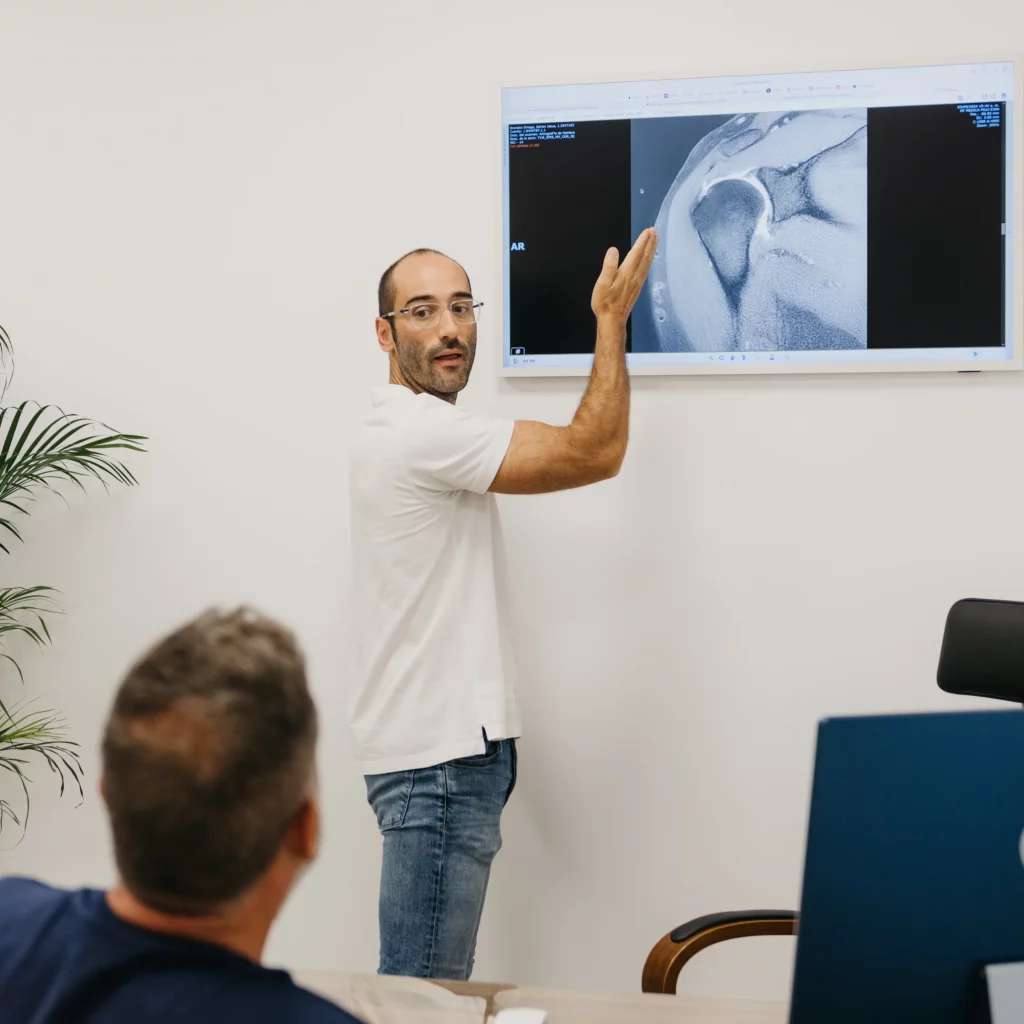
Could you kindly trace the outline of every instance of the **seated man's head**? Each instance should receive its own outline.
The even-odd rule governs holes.
[[[307,685],[303,658],[290,632],[248,610],[206,614],[161,641],[131,669],[116,695],[103,742],[103,793],[110,816],[116,861],[126,893],[159,914],[195,918],[220,914],[247,902],[259,906],[268,926],[304,867],[315,857],[318,829],[315,766],[317,715]]]

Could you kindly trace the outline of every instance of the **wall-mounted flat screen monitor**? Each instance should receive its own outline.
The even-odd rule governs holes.
[[[625,253],[644,226],[656,225],[661,239],[653,267],[627,327],[627,352],[632,372],[661,374],[838,371],[1021,369],[1021,231],[1020,60],[972,63],[505,88],[503,92],[504,375],[587,374],[595,342],[590,293],[609,245]]]

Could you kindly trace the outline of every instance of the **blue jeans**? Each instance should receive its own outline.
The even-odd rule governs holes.
[[[487,741],[486,753],[427,768],[366,776],[367,792],[384,839],[379,906],[380,948],[380,974],[466,980],[471,976],[478,931],[492,862],[501,847],[500,817],[516,783],[517,754],[514,740]]]

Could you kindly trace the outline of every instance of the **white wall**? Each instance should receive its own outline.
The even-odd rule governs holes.
[[[1024,48],[1024,8],[1015,0],[939,5],[930,0],[698,4],[519,0],[505,12],[479,2],[356,4],[302,1],[6,2],[1,9],[0,321],[13,333],[19,365],[13,396],[49,400],[150,436],[152,453],[135,461],[141,489],[38,505],[23,547],[2,565],[4,582],[57,584],[67,596],[52,651],[27,657],[30,692],[68,711],[95,786],[97,735],[119,673],[150,639],[213,602],[252,601],[301,631],[324,720],[323,768],[328,834],[321,861],[291,903],[272,939],[271,957],[296,967],[374,969],[379,841],[350,757],[342,708],[350,657],[345,461],[368,388],[386,373],[372,336],[376,277],[394,255],[423,243],[461,258],[492,312],[481,328],[484,349],[498,345],[496,82],[567,75],[626,77],[792,64]],[[965,706],[935,689],[934,670],[946,609],[962,595],[1024,597],[1023,381],[1019,375],[636,381],[632,449],[619,479],[583,492],[501,501],[514,575],[527,719],[520,788],[511,805],[482,934],[477,977],[633,990],[649,945],[682,919],[716,909],[797,902],[815,721],[823,714]],[[102,811],[91,787],[83,807],[57,800],[42,768],[28,837],[0,857],[0,868],[70,884],[106,884],[112,873]],[[752,940],[703,954],[686,972],[691,991],[777,996],[788,987],[787,940]],[[487,351],[464,401],[496,413],[565,420],[582,382],[499,383]]]

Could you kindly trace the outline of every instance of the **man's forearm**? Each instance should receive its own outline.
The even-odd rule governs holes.
[[[569,427],[573,445],[583,456],[611,464],[616,472],[624,459],[628,437],[630,386],[625,354],[626,330],[625,323],[613,318],[599,317],[592,373],[581,401]]]

